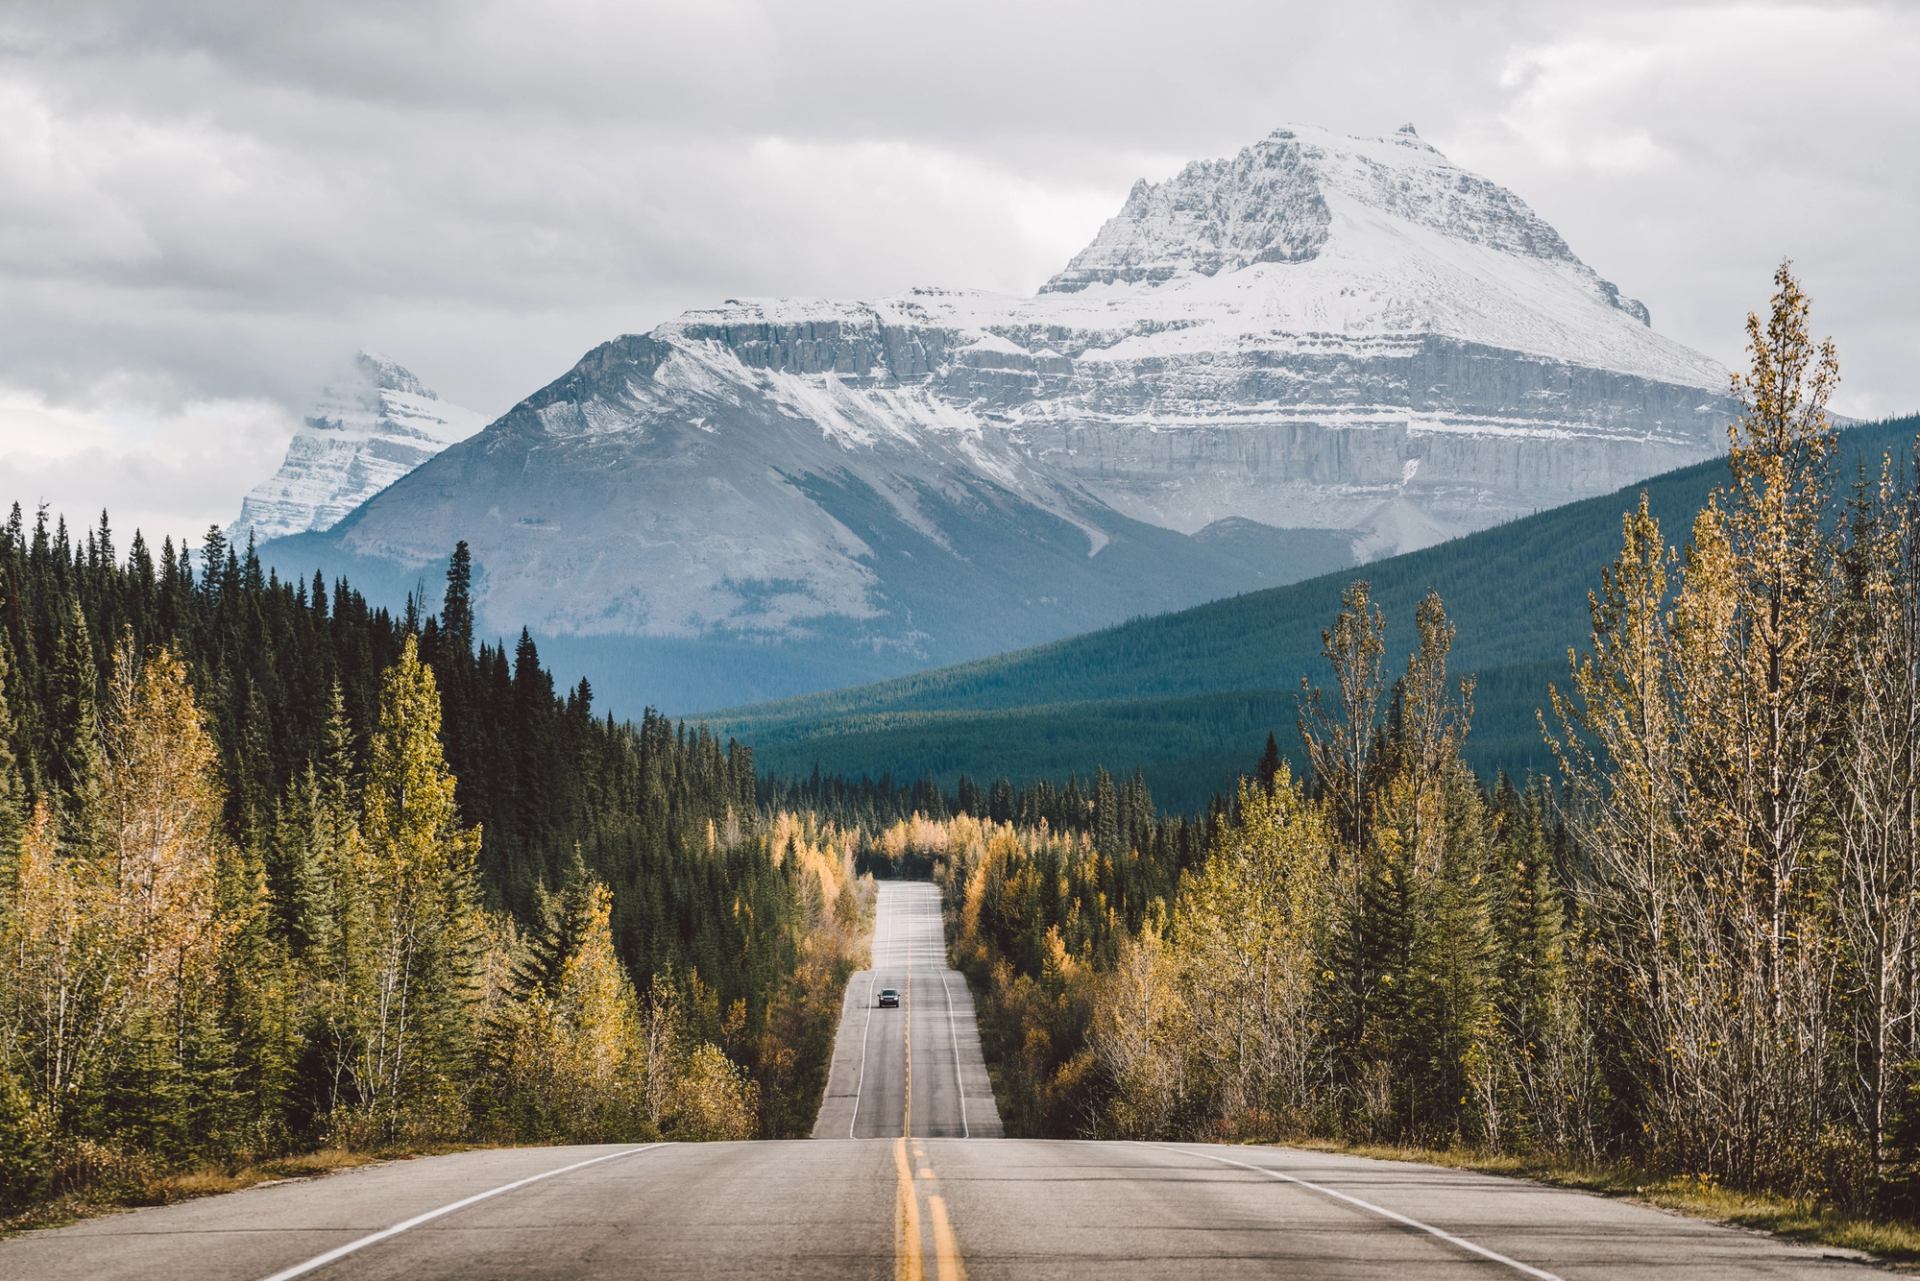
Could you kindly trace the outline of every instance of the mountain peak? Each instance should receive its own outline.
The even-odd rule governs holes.
[[[279,470],[248,493],[230,533],[237,539],[252,530],[261,540],[329,528],[357,505],[453,443],[473,434],[485,423],[481,415],[443,401],[404,366],[387,357],[363,350],[356,352],[342,376],[325,388],[297,431]]]
[[[425,385],[408,369],[393,359],[364,349],[355,352],[352,363],[354,375],[378,391],[393,391],[430,399],[438,399],[437,394]]]
[[[453,447],[374,496],[325,534],[270,550],[297,565],[324,547],[363,584],[383,574],[394,604],[462,538],[476,564],[476,609],[485,625],[614,646],[595,683],[639,670],[680,709],[806,688],[973,657],[1409,549],[1633,481],[1715,451],[1728,412],[1724,369],[1654,331],[1514,194],[1459,167],[1411,131],[1362,138],[1291,124],[1226,158],[1196,161],[1165,181],[1135,183],[1119,213],[1049,289],[1028,297],[928,288],[871,300],[733,298],[597,347],[466,445]],[[344,416],[322,411],[304,438],[313,458],[353,445]]]
[[[1300,264],[1315,260],[1335,241],[1346,241],[1354,254],[1403,253],[1406,228],[1513,257],[1567,265],[1591,278],[1587,286],[1595,298],[1644,321],[1644,308],[1582,265],[1557,231],[1507,188],[1457,166],[1407,124],[1391,135],[1350,137],[1318,126],[1288,124],[1229,158],[1193,162],[1162,183],[1136,182],[1123,208],[1067,266],[1043,287],[1043,292],[1072,292],[1099,285],[1157,285],[1177,279],[1229,274],[1261,264]],[[1284,274],[1272,286],[1286,289]]]

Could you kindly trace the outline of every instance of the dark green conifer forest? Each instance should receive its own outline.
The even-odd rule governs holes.
[[[838,998],[861,927],[847,852],[828,834],[786,818],[778,846],[758,805],[751,751],[649,713],[633,724],[598,715],[587,682],[559,690],[527,636],[505,645],[475,636],[467,548],[454,549],[439,610],[415,598],[398,617],[372,606],[346,582],[280,581],[214,529],[198,549],[117,540],[106,516],[84,534],[15,509],[0,533],[0,1134],[6,1200],[325,1145],[374,1146],[459,1140],[789,1134],[810,1125]]]

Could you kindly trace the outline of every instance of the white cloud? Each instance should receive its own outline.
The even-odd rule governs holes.
[[[104,389],[102,396],[85,403],[57,404],[34,391],[0,385],[0,492],[30,512],[42,502],[76,528],[90,528],[105,507],[123,539],[139,527],[156,547],[164,535],[196,544],[209,523],[230,521],[237,513],[239,492],[275,467],[296,423],[281,405],[259,400],[185,401],[170,411],[155,411],[156,396],[136,388]]]
[[[1656,326],[1734,366],[1743,364],[1739,323],[1745,312],[1765,305],[1771,267],[1791,256],[1815,302],[1815,326],[1837,337],[1843,362],[1842,409],[1861,415],[1920,410],[1920,372],[1911,299],[1920,295],[1920,244],[1910,232],[1914,208],[1920,207],[1920,168],[1907,161],[1920,130],[1920,98],[1912,90],[1911,69],[1920,58],[1920,9],[1904,6],[1745,3],[1598,10],[1510,51],[1499,80],[1505,99],[1495,109],[1462,119],[1450,153],[1522,193],[1601,272],[1651,303]]]

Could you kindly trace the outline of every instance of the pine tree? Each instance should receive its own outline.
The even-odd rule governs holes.
[[[250,1151],[276,1150],[287,1141],[287,1105],[300,1051],[302,1027],[296,1004],[295,974],[289,941],[282,931],[259,848],[251,843],[228,846],[217,870],[218,930],[223,941],[218,968],[220,1025],[225,1038],[224,1059],[232,1065],[225,1130]],[[214,1093],[219,1083],[210,1080],[199,1087],[202,1094]]]
[[[88,625],[77,602],[71,604],[52,674],[53,717],[47,751],[47,781],[60,810],[62,838],[79,853],[102,853],[105,845],[104,776],[98,696],[99,674]]]
[[[1416,918],[1409,978],[1409,1019],[1403,1030],[1406,1062],[1419,1091],[1412,1107],[1415,1134],[1447,1142],[1480,1141],[1496,1146],[1507,1137],[1497,1039],[1497,953],[1487,892],[1486,822],[1476,783],[1456,759],[1446,767],[1446,835],[1439,862],[1423,879],[1420,910]]]
[[[310,905],[302,912],[315,1010],[308,1033],[310,1069],[303,1087],[308,1123],[349,1122],[351,1112],[367,1105],[357,1086],[365,1049],[367,995],[374,986],[372,895],[364,875],[369,865],[360,837],[351,736],[338,682],[330,689],[329,710],[317,759],[303,771],[302,826],[294,835],[304,848],[298,875],[307,882]]]
[[[287,786],[275,810],[266,869],[272,897],[284,934],[295,955],[322,958],[335,946],[352,913],[344,907],[342,897],[358,897],[352,884],[357,834],[353,793],[354,774],[351,737],[338,682],[332,683],[318,751]]]
[[[646,1046],[634,989],[615,951],[611,928],[612,896],[605,886],[591,878],[576,858],[560,891],[541,894],[541,916],[513,973],[511,999],[489,1027],[489,1058],[495,1082],[495,1114],[515,1133],[584,1141],[631,1140],[657,1131],[645,1116]]]
[[[361,823],[364,878],[374,933],[372,991],[363,993],[364,1044],[357,1082],[377,1132],[392,1138],[404,1132],[456,1133],[464,1105],[459,1091],[472,1046],[477,994],[478,888],[474,869],[480,833],[459,825],[454,789],[440,743],[440,704],[433,673],[420,662],[416,639],[408,635],[399,661],[383,678],[379,720],[371,740]]]
[[[1563,889],[1555,871],[1550,826],[1553,800],[1543,784],[1521,793],[1502,775],[1494,806],[1497,831],[1491,880],[1496,954],[1496,1008],[1503,1054],[1510,1068],[1515,1119],[1510,1131],[1519,1144],[1566,1152],[1577,1140],[1576,1129],[1585,1111],[1585,1038],[1572,1005],[1571,959]]]
[[[456,664],[449,664],[449,670],[464,666],[471,660],[474,642],[474,623],[471,598],[472,562],[469,547],[464,539],[456,544],[446,575],[446,588],[440,622],[440,635],[447,658],[458,660]]]
[[[227,577],[222,570],[233,555],[224,532],[218,525],[210,525],[203,537],[201,550],[202,584],[210,600],[217,605],[223,594]]]
[[[1097,768],[1092,803],[1092,823],[1095,849],[1109,860],[1122,854],[1123,831],[1120,820],[1118,792],[1111,774],[1103,766]]]
[[[1337,911],[1325,979],[1330,989],[1326,996],[1338,1110],[1348,1131],[1378,1139],[1397,1137],[1409,1107],[1402,1096],[1405,1080],[1396,1074],[1400,1043],[1398,1031],[1408,1025],[1411,965],[1418,908],[1411,861],[1397,844],[1371,849],[1364,865],[1347,874],[1348,886]]]
[[[1258,763],[1256,776],[1259,782],[1270,787],[1279,773],[1282,761],[1275,733],[1270,731],[1267,736],[1266,743]]]
[[[10,870],[25,831],[27,791],[15,750],[17,729],[12,709],[16,692],[11,659],[11,645],[4,626],[0,626],[0,897],[3,897],[11,875]]]
[[[552,999],[560,989],[568,961],[581,950],[595,909],[597,884],[589,877],[576,846],[559,890],[550,892],[543,887],[537,893],[534,921],[528,933],[526,951],[513,970],[514,991],[523,998],[538,994]]]

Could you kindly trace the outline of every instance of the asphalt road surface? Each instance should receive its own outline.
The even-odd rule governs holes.
[[[998,1138],[1003,1133],[981,1051],[973,1001],[964,978],[948,967],[938,889],[926,882],[883,882],[879,887],[871,969],[855,974],[849,982],[826,1092],[812,1137],[819,1139],[923,1137]],[[901,995],[900,1008],[878,1008],[877,993],[890,986]]]
[[[502,1149],[399,1162],[108,1217],[0,1241],[0,1280],[115,1281],[129,1278],[288,1281],[295,1278],[538,1279],[734,1277],[927,1279],[1240,1277],[1692,1281],[1885,1275],[1813,1249],[1700,1223],[1631,1204],[1457,1171],[1276,1148],[984,1139],[999,1132],[963,982],[944,966],[936,904],[930,886],[883,885],[873,971],[851,982],[817,1135],[813,1141]],[[901,1011],[873,1009],[867,989],[900,989]]]

